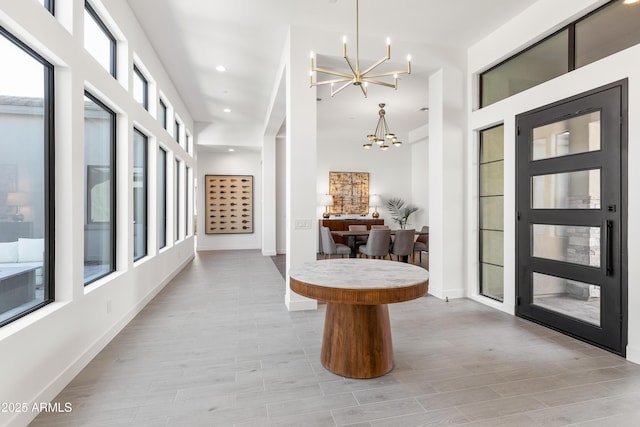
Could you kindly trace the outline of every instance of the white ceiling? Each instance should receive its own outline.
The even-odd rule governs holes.
[[[220,138],[205,143],[223,146],[241,144],[259,146],[287,31],[290,25],[335,33],[335,48],[331,51],[318,51],[318,62],[336,64],[342,68],[344,60],[340,58],[343,34],[348,35],[351,41],[349,47],[352,53],[355,34],[355,0],[127,0],[155,49],[195,121],[207,123]],[[404,47],[418,44],[442,51],[461,52],[531,5],[537,0],[362,0],[359,7],[361,53],[364,45],[375,44],[365,51],[380,52],[368,60],[375,61],[384,54],[386,36],[392,39],[392,59],[396,68],[404,68]],[[331,99],[326,87],[318,89],[318,129],[324,129],[324,137],[356,138],[358,143],[364,142],[364,135],[373,132],[377,120],[378,102],[387,103],[387,120],[392,131],[406,139],[406,132],[426,123],[428,113],[418,110],[427,106],[428,71],[434,69],[429,57],[412,56],[413,74],[401,78],[398,90],[370,85],[370,96],[365,99],[358,88],[349,87]],[[221,63],[228,69],[223,74],[214,69]],[[224,113],[225,108],[232,109],[231,113]]]

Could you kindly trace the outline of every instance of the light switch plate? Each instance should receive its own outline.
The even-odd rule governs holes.
[[[295,229],[311,229],[312,220],[310,219],[296,219],[294,225]]]

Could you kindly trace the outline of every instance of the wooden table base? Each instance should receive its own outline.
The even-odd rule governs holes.
[[[369,305],[346,304],[327,302],[323,341],[321,353],[321,363],[327,370],[342,376],[352,378],[374,378],[384,375],[393,368],[393,350],[388,309],[387,304]]]

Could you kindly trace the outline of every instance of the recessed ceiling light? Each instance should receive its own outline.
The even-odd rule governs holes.
[[[624,2],[622,3],[629,5],[627,4],[632,4],[636,3],[640,0],[624,0]]]
[[[229,152],[233,152],[236,150],[232,148],[229,148],[228,150]]]
[[[223,111],[226,113],[230,113],[232,111],[228,108],[225,108]]]
[[[226,67],[222,65],[218,65],[217,67],[216,65],[216,70],[219,72],[224,72],[226,71]]]

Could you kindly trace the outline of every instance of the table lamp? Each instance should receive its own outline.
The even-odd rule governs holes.
[[[330,216],[328,209],[329,206],[333,206],[334,204],[334,200],[332,195],[328,194],[323,194],[325,195],[320,196],[319,203],[319,205],[325,206],[325,211],[323,214],[323,218],[327,220]]]
[[[22,192],[8,192],[6,199],[6,205],[15,207],[15,213],[13,216],[13,221],[20,222],[24,220],[24,215],[20,211],[20,207],[27,205],[29,200],[29,194]]]
[[[372,194],[369,198],[369,205],[370,207],[374,207],[374,212],[372,212],[372,218],[376,219],[379,218],[379,212],[377,211],[377,207],[381,205],[382,205],[382,201],[381,197],[377,194]]]

